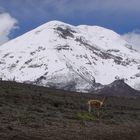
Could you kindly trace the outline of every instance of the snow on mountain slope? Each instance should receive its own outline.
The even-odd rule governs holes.
[[[62,22],[56,21],[51,21],[17,38],[12,40],[5,44],[0,47],[0,77],[4,80],[15,80],[19,82],[29,82],[35,84],[46,86],[86,92],[101,87],[101,83],[103,86],[112,82],[116,79],[125,79],[125,82],[131,86],[136,89],[140,89],[140,53],[133,49],[131,45],[121,38],[121,36],[111,30],[96,26],[85,26],[87,25],[73,26]]]

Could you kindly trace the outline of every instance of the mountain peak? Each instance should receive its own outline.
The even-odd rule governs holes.
[[[57,20],[53,20],[48,22],[45,24],[52,25],[56,25],[57,24],[58,25],[67,24],[67,23]],[[69,23],[69,25],[70,25],[70,24]]]
[[[44,24],[36,28],[37,30],[43,28],[41,29],[51,28],[63,26],[63,27],[68,26],[73,26],[71,25],[57,20],[53,20],[48,22],[47,22]]]
[[[129,48],[129,44],[113,31],[101,27],[95,26],[90,26],[86,25],[78,26],[74,26],[58,21],[50,21],[27,33],[5,44],[0,47],[0,78],[7,80],[15,80],[19,82],[27,82],[40,85],[59,88],[79,91],[86,92],[90,91],[95,87],[100,89],[100,85],[105,85],[109,84],[114,81],[117,77],[127,79],[127,83],[133,87],[134,87],[140,83],[140,78],[138,74],[140,67],[140,54],[133,50]]]

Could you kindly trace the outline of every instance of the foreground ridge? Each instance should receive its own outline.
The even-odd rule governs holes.
[[[87,102],[92,99],[96,99],[101,100],[106,96],[102,95],[99,96],[94,94],[83,94],[79,93],[53,89],[48,88],[44,87],[27,84],[5,81],[0,81],[0,139],[3,140],[11,139],[18,140],[45,140],[47,137],[47,140],[53,140],[57,138],[57,140],[71,140],[73,139],[80,140],[84,138],[90,140],[108,139],[109,140],[138,140],[140,136],[140,98],[133,99],[135,98],[114,97],[108,96],[104,104],[100,109],[100,118],[97,117],[98,110],[95,110],[95,108],[91,108],[91,113],[88,112],[88,106]]]

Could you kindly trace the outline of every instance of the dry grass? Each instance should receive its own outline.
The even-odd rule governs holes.
[[[0,82],[0,140],[38,140],[102,140],[139,140],[140,136],[140,98],[134,99],[111,97],[109,97],[105,103],[104,107],[100,111],[100,120],[96,115],[97,111],[93,109],[91,115],[87,111],[87,101],[94,98],[99,99],[104,97],[91,94],[84,94],[51,89],[40,87],[8,82]]]

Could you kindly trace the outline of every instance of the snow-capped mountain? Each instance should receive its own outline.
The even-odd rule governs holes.
[[[49,87],[53,87],[85,92],[102,87],[102,85],[110,84],[112,82],[117,79],[124,79],[127,84],[136,89],[140,89],[140,53],[133,49],[129,43],[122,39],[122,37],[113,31],[102,27],[82,25],[78,26],[73,26],[62,22],[56,21],[51,21],[17,38],[12,40],[5,44],[0,47],[0,75],[1,79],[6,80],[15,80],[19,82],[27,82],[31,83],[45,86]]]

